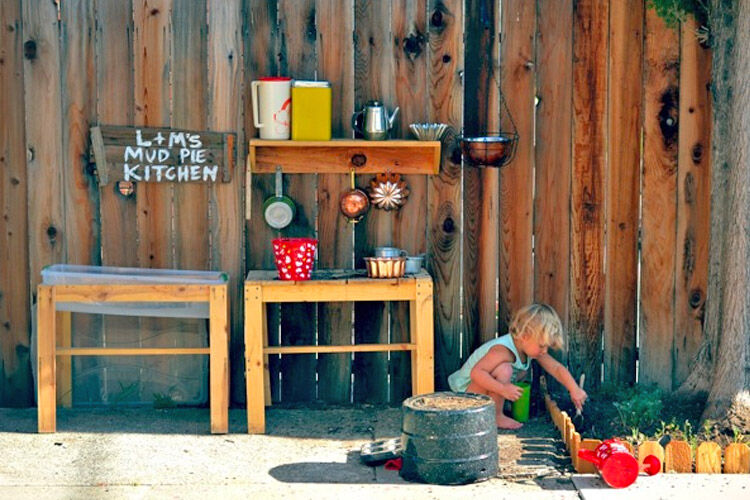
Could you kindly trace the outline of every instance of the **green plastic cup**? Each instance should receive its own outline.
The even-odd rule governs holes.
[[[512,417],[519,422],[525,422],[529,420],[530,396],[531,387],[529,382],[519,382],[515,384],[522,389],[522,394],[516,401],[512,402],[511,411]]]

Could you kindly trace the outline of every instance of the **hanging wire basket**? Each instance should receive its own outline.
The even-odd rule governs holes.
[[[471,136],[461,135],[456,139],[460,142],[463,159],[466,165],[477,167],[503,167],[512,161],[515,155],[519,138],[517,129],[504,98],[501,93],[500,97],[513,128],[513,132],[487,132],[483,135]]]

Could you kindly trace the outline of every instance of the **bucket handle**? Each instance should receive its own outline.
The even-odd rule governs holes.
[[[601,465],[601,459],[591,450],[584,449],[580,449],[578,452],[578,457],[583,459],[592,463],[598,467]]]

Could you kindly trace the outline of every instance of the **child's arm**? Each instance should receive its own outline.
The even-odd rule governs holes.
[[[581,409],[587,397],[586,391],[580,388],[570,373],[564,366],[548,354],[542,354],[536,358],[540,365],[569,391],[571,399],[577,409]]]
[[[512,363],[514,357],[512,353],[502,346],[493,346],[477,363],[472,369],[470,376],[472,381],[476,383],[481,387],[489,392],[495,393],[511,401],[515,401],[520,397],[522,392],[521,388],[511,383],[501,383],[492,376],[492,372],[502,363]]]

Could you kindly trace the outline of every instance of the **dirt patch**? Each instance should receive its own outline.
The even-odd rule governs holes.
[[[750,415],[734,407],[722,420],[705,420],[701,418],[706,398],[677,396],[663,393],[655,388],[631,388],[607,388],[594,392],[590,392],[581,417],[575,417],[576,412],[567,395],[559,394],[552,395],[560,409],[568,413],[582,438],[605,439],[617,437],[636,446],[646,440],[660,441],[664,444],[670,440],[685,440],[695,448],[700,442],[713,441],[723,448],[733,442],[750,443]]]
[[[431,410],[462,410],[486,406],[492,402],[485,397],[480,397],[472,395],[444,395],[418,397],[412,400],[411,403],[412,408]]]

